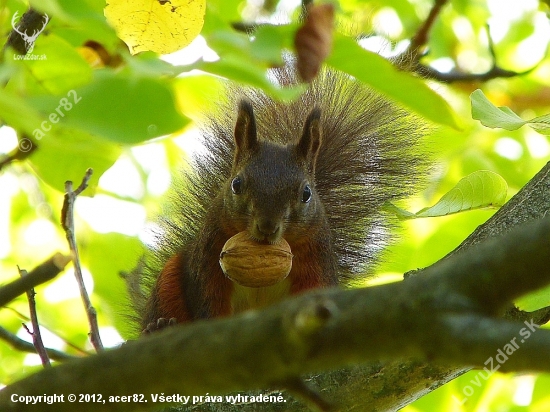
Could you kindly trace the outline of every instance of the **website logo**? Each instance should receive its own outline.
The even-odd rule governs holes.
[[[48,14],[44,14],[44,22],[42,28],[38,30],[34,30],[32,35],[29,35],[26,31],[22,32],[17,28],[18,12],[17,12],[13,15],[11,23],[14,31],[18,33],[24,41],[26,50],[28,54],[32,53],[34,48],[34,44],[38,37],[44,30],[49,20]]]

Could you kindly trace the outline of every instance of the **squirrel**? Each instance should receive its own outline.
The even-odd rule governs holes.
[[[422,120],[345,74],[324,69],[298,99],[290,103],[282,103],[255,89],[229,87],[226,101],[216,113],[209,114],[202,127],[202,140],[207,152],[195,155],[191,170],[184,172],[183,183],[171,200],[170,209],[160,219],[161,230],[142,275],[149,286],[137,305],[142,331],[153,331],[169,323],[180,323],[225,316],[253,308],[261,307],[307,290],[346,284],[372,266],[380,250],[387,242],[391,220],[382,210],[385,203],[406,197],[416,190],[428,163],[419,139],[429,130]],[[256,240],[273,243],[284,237],[294,254],[291,271],[286,279],[273,286],[250,288],[238,285],[225,276],[219,264],[220,253],[225,242],[240,231],[246,231]],[[287,67],[273,70],[274,79],[282,86],[297,83],[295,72]]]

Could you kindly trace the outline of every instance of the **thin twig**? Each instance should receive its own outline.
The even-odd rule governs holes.
[[[493,62],[492,67],[487,71],[483,73],[466,73],[456,72],[442,73],[428,66],[419,65],[419,69],[417,71],[429,78],[448,83],[459,81],[475,81],[484,82],[496,78],[509,78],[528,74],[536,69],[542,61],[538,63],[533,67],[523,72],[517,72],[504,69],[498,66],[496,53],[492,37],[490,35],[489,28],[487,25],[488,49]]]
[[[91,354],[81,347],[70,341],[65,337],[43,324],[42,325],[42,329],[47,331],[56,336],[64,342],[64,344],[78,352],[82,355],[87,356]],[[29,322],[30,318],[12,307],[7,307],[5,308],[11,311],[16,315],[24,322]],[[3,335],[0,330],[0,339],[4,339]],[[6,340],[11,343],[8,335]],[[54,359],[51,355],[50,358]]]
[[[15,161],[21,161],[25,159],[38,148],[36,142],[27,136],[23,135],[19,140],[17,148],[12,151],[8,154],[0,158],[0,170]]]
[[[427,78],[447,83],[476,81],[483,82],[497,78],[509,78],[528,74],[537,68],[539,64],[529,70],[521,72],[512,71],[504,69],[498,66],[494,45],[493,41],[488,31],[489,52],[493,60],[493,64],[490,70],[483,73],[466,73],[454,71],[446,73],[437,70],[429,66],[420,63],[420,60],[426,51],[424,46],[426,46],[429,40],[429,33],[447,0],[436,0],[427,18],[412,38],[409,46],[406,51],[402,53],[396,61],[403,67],[407,68]]]
[[[32,326],[33,328],[32,333],[24,323],[23,326],[32,337],[34,346],[36,351],[39,356],[44,367],[50,367],[51,365],[50,361],[42,340],[38,318],[36,309],[35,294],[34,287],[26,291],[29,304],[29,308]],[[22,278],[28,275],[26,270],[22,269],[18,267],[19,273]]]
[[[234,30],[248,34],[252,34],[260,28],[264,26],[272,26],[271,24],[267,23],[259,23],[237,22],[232,22],[231,25]]]
[[[67,256],[57,253],[32,270],[28,275],[20,278],[4,286],[0,287],[0,307],[4,306],[12,300],[26,292],[26,291],[52,279],[60,273],[71,260],[70,256]]]
[[[74,205],[76,198],[82,191],[86,189],[93,172],[93,169],[88,169],[79,187],[73,191],[72,181],[65,182],[65,190],[66,190],[61,219],[62,226],[65,231],[68,242],[72,253],[75,275],[80,291],[81,297],[83,301],[90,326],[90,340],[96,351],[104,350],[101,340],[97,320],[97,313],[91,302],[85,287],[82,274],[79,257],[78,248],[76,243],[74,225]]]
[[[33,353],[36,353],[36,349],[34,345],[16,336],[0,326],[0,339],[9,344],[15,349],[21,351]],[[49,348],[45,348],[46,353],[51,360],[60,361],[64,361],[72,359],[76,359],[77,357],[68,354],[54,349]]]
[[[408,52],[413,54],[418,57],[420,49],[427,44],[429,37],[429,33],[433,25],[445,4],[447,3],[447,0],[436,0],[428,16],[422,25],[418,30],[416,34],[414,35],[408,48]]]
[[[479,82],[484,82],[492,79],[501,78],[510,78],[529,74],[536,69],[538,65],[532,68],[522,72],[517,72],[504,69],[497,66],[494,66],[486,72],[482,73],[468,73],[453,71],[447,73],[438,71],[426,65],[419,64],[417,67],[416,72],[423,76],[432,80],[435,80],[446,83],[461,82],[470,82],[474,81]]]

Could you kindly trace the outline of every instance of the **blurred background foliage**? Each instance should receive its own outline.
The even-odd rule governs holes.
[[[151,242],[151,230],[172,178],[197,149],[195,121],[219,99],[223,83],[209,72],[270,89],[265,76],[272,54],[258,58],[253,49],[241,46],[245,35],[231,30],[229,22],[298,21],[298,1],[254,0],[209,0],[202,35],[181,51],[161,57],[149,52],[131,56],[104,19],[104,0],[34,0],[29,4],[54,17],[36,42],[33,54],[46,56],[46,60],[16,60],[9,51],[2,57],[0,80],[5,87],[0,92],[0,155],[14,152],[25,135],[36,148],[26,159],[3,167],[0,173],[0,283],[18,277],[17,266],[30,270],[57,251],[69,252],[59,221],[65,180],[80,182],[87,167],[95,168],[91,187],[76,201],[76,234],[89,291],[98,313],[103,342],[112,347],[132,335],[126,290],[119,273],[133,269],[143,249],[142,242]],[[477,74],[489,71],[495,64],[506,70],[529,73],[503,78],[445,83],[429,80],[430,85],[449,102],[463,122],[462,131],[440,125],[426,141],[436,161],[426,189],[402,206],[413,212],[434,203],[463,177],[477,170],[490,170],[501,175],[509,185],[509,199],[549,160],[550,146],[546,137],[525,126],[515,131],[485,128],[471,118],[469,94],[479,87],[496,106],[508,106],[526,120],[550,112],[550,60],[547,56],[550,27],[548,2],[533,0],[452,0],[445,3],[431,30],[422,63],[439,72]],[[481,380],[473,370],[403,409],[407,411],[543,411],[550,410],[549,375],[496,374]],[[443,217],[403,222],[399,239],[386,250],[372,283],[400,279],[404,272],[432,264],[452,250],[478,226],[488,219],[495,210],[479,210]],[[362,37],[361,45],[389,57],[405,49],[434,6],[432,0],[342,0],[334,2],[340,29]],[[70,267],[53,281],[37,288],[38,314],[46,346],[77,355],[90,350],[86,317]],[[0,340],[0,383],[6,385],[41,367],[37,356],[18,351]],[[20,324],[28,322],[28,303],[23,296],[0,309],[0,326],[27,341],[31,340]],[[74,89],[82,99],[64,113],[68,116],[37,140],[32,133],[64,96]],[[29,2],[21,0],[0,0],[0,29],[6,38],[14,13],[27,11]],[[83,47],[90,39],[102,46],[111,60],[102,60],[94,47]],[[273,94],[289,99],[285,92],[270,90]],[[273,41],[278,48],[287,45],[284,41]]]

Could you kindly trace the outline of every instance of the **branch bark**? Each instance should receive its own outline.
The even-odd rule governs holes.
[[[10,283],[0,287],[0,307],[4,306],[14,299],[31,289],[56,277],[72,259],[59,253],[57,253],[35,268],[24,277],[18,279]]]
[[[368,376],[375,386],[360,389],[371,394],[368,410],[392,410],[429,391],[427,383],[439,384],[453,378],[469,367],[486,367],[486,362],[514,339],[521,349],[501,364],[500,371],[550,371],[550,331],[537,329],[533,322],[525,323],[503,319],[502,315],[511,299],[550,282],[550,218],[523,224],[546,213],[549,203],[534,213],[531,202],[525,204],[525,198],[548,197],[548,174],[548,164],[502,213],[516,214],[511,220],[519,226],[505,236],[491,239],[447,258],[403,282],[358,290],[321,290],[292,299],[261,311],[253,311],[231,318],[178,326],[119,348],[45,370],[13,384],[0,391],[0,409],[8,411],[24,410],[24,404],[11,402],[11,394],[23,395],[99,393],[105,396],[127,394],[144,394],[148,403],[90,403],[78,404],[81,411],[106,411],[145,410],[164,406],[152,401],[151,394],[210,395],[261,388],[281,387],[281,383],[305,374],[348,366],[354,369],[322,376],[339,379],[340,395],[350,389],[344,383],[356,374]],[[355,396],[345,399],[335,396],[345,410],[364,409]],[[388,377],[382,389],[376,385],[376,377],[387,373],[387,366],[400,369],[400,373]],[[42,410],[69,411],[75,407],[66,402],[51,405],[41,404]],[[392,379],[398,391],[384,392]],[[386,398],[374,409],[372,399]],[[406,379],[420,375],[421,379],[415,383]],[[364,368],[352,367],[369,362],[375,362]],[[489,236],[483,226],[480,237]],[[521,333],[524,328],[530,332],[528,338]],[[508,231],[510,226],[496,231]]]

